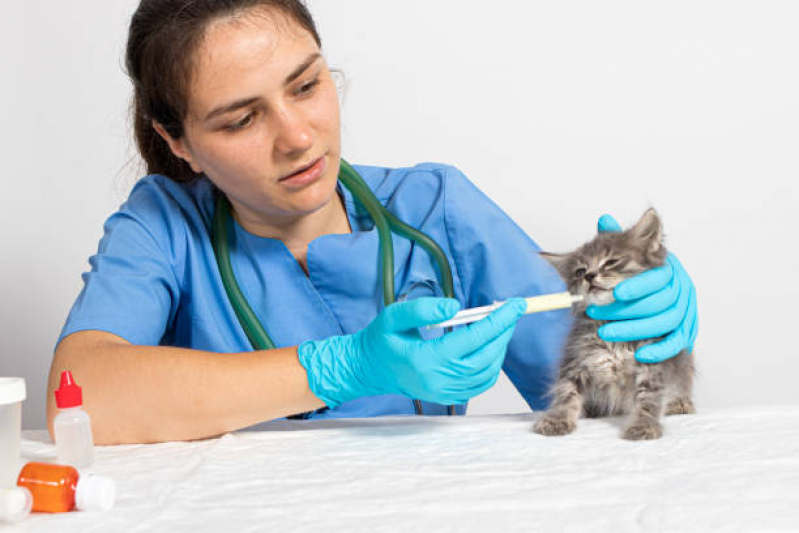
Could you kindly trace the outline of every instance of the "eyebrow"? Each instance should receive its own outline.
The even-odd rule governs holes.
[[[259,99],[259,97],[248,97],[231,102],[215,108],[205,116],[204,121],[207,121],[219,115],[225,114],[240,108],[248,106]],[[310,55],[293,71],[287,76],[284,82],[284,86],[290,84],[303,74],[308,68],[322,56],[318,52]]]

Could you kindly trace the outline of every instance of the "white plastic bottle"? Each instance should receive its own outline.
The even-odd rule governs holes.
[[[54,431],[58,460],[58,464],[70,465],[78,469],[84,469],[92,466],[94,461],[94,446],[89,415],[82,408],[82,392],[80,387],[76,384],[70,371],[64,371],[61,375],[60,387],[55,392],[56,403],[59,411],[54,420]]]
[[[13,487],[22,464],[21,457],[21,406],[26,397],[25,379],[20,378],[0,377],[0,488]]]

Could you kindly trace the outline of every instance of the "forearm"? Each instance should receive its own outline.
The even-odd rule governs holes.
[[[57,349],[51,370],[48,389],[48,422],[52,434],[52,421],[56,413],[53,391],[57,388],[61,371],[70,369],[83,390],[84,409],[91,415],[94,436],[96,444],[140,443],[206,438],[268,420],[319,408],[325,405],[309,389],[306,371],[298,362],[295,346],[265,351],[226,354],[169,347],[135,346],[116,336],[99,332],[80,332],[64,339]]]

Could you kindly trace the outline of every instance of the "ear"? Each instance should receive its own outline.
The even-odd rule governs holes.
[[[568,275],[566,275],[567,265],[569,258],[568,254],[560,254],[541,251],[540,250],[539,255],[548,261],[558,272],[564,279],[568,279]]]
[[[635,241],[642,243],[648,252],[656,252],[661,248],[662,244],[663,232],[661,220],[654,208],[649,208],[635,225],[627,231]]]
[[[187,147],[184,138],[173,138],[158,121],[152,120],[152,126],[158,134],[168,145],[173,154],[177,157],[187,162],[195,173],[199,174],[202,173],[202,169],[195,163],[191,153]]]

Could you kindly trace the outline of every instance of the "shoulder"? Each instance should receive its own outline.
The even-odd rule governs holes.
[[[141,216],[164,218],[185,215],[196,215],[203,217],[211,212],[213,205],[213,187],[207,179],[202,178],[190,184],[178,183],[162,175],[149,175],[140,179],[133,188],[127,200],[122,206],[120,210]]]
[[[356,169],[376,195],[382,201],[386,200],[398,193],[412,192],[426,189],[457,186],[469,182],[468,178],[457,168],[451,165],[431,162],[423,162],[410,167],[400,167],[396,168],[361,165],[355,165]]]
[[[213,187],[207,179],[202,178],[191,184],[181,184],[161,175],[148,175],[138,180],[126,200],[115,213],[107,219],[104,230],[107,238],[121,243],[131,241],[142,243],[146,240],[155,241],[156,245],[174,261],[185,251],[187,243],[208,234],[213,213],[214,191]]]
[[[172,231],[179,226],[209,228],[214,209],[214,187],[207,179],[202,178],[190,184],[178,183],[162,175],[149,175],[142,178],[135,184],[128,197],[117,212],[108,220],[121,219],[131,219],[153,231]]]
[[[484,206],[491,210],[498,210],[496,204],[467,177],[465,173],[455,166],[447,164],[427,162],[410,167],[396,168],[361,166],[355,167],[381,202],[387,204],[393,199],[410,198],[423,203],[434,201],[441,204],[442,208],[448,211],[450,216],[459,216],[477,207]]]
[[[462,203],[461,195],[463,190],[474,188],[462,172],[452,165],[425,162],[409,167],[396,168],[358,165],[354,167],[380,202],[390,211],[407,223],[417,226],[423,223],[443,222],[446,217],[447,206],[453,202]],[[356,212],[363,214],[349,191],[344,198]]]
[[[410,202],[423,212],[438,207],[444,209],[453,203],[458,204],[468,203],[482,195],[461,170],[452,165],[426,162],[409,167],[394,168],[367,166],[355,166],[356,169],[381,203],[388,207],[402,205]]]

